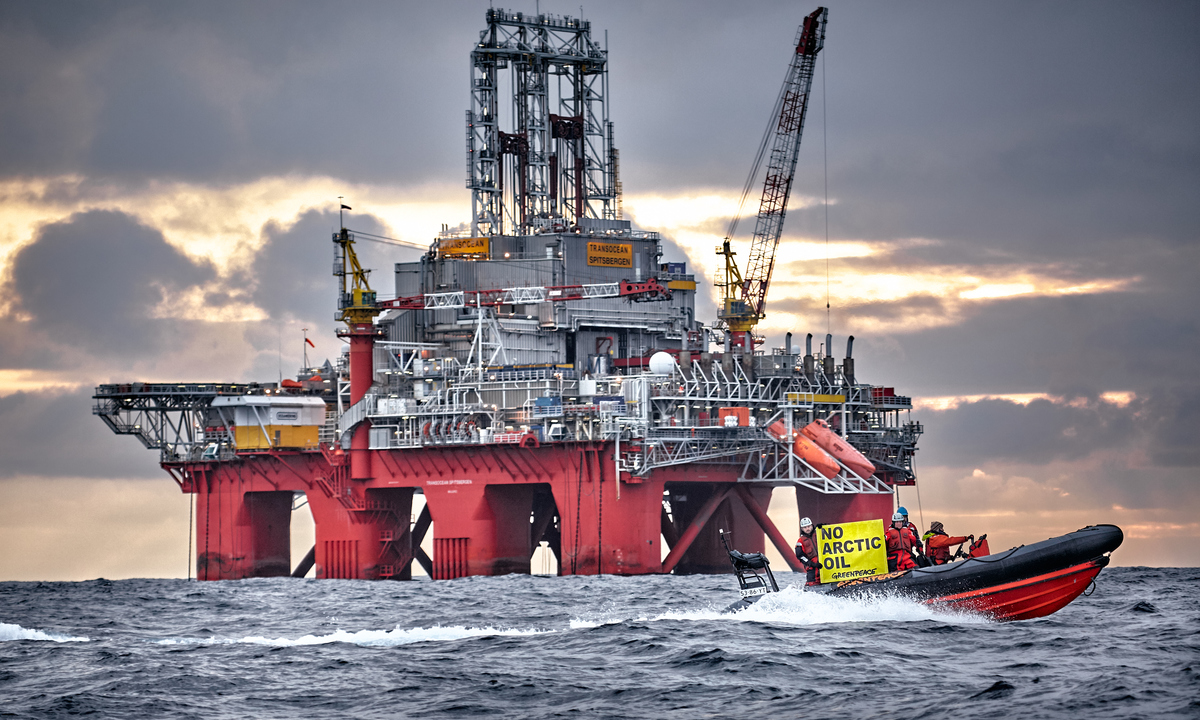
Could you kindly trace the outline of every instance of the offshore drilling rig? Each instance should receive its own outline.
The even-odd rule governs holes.
[[[727,264],[720,318],[710,327],[694,318],[696,280],[683,262],[665,262],[658,234],[635,230],[621,217],[618,157],[607,107],[608,57],[584,19],[487,10],[485,29],[474,49],[466,134],[472,217],[468,232],[441,231],[420,261],[394,264],[395,294],[385,298],[372,289],[355,253],[355,241],[370,237],[342,227],[332,238],[341,293],[337,317],[349,350],[337,361],[278,384],[110,384],[96,388],[94,412],[116,433],[137,436],[196,504],[197,578],[210,580],[315,573],[318,578],[407,579],[415,561],[434,579],[530,572],[533,553],[542,544],[555,554],[559,574],[727,573],[717,531],[724,528],[744,551],[762,551],[768,537],[793,567],[799,567],[789,542],[765,512],[774,487],[794,488],[800,513],[823,523],[889,516],[895,487],[915,483],[911,462],[921,427],[902,416],[912,402],[888,389],[857,381],[850,337],[840,364],[829,335],[816,354],[809,334],[802,353],[791,342],[765,353],[752,330],[761,319],[795,169],[816,58],[823,46],[827,12],[822,7],[803,20],[790,52],[789,69],[755,165],[768,161],[746,272],[737,267],[730,237],[717,249]],[[316,545],[293,569],[289,532],[291,511],[302,494],[315,521]],[[846,452],[829,454],[805,438],[814,427]],[[432,558],[420,545],[432,531]]]

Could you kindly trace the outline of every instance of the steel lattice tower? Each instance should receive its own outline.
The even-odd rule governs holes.
[[[472,191],[472,235],[528,235],[547,228],[567,229],[585,218],[617,219],[619,214],[617,164],[607,104],[608,86],[607,51],[592,40],[590,21],[544,14],[532,16],[490,8],[486,14],[487,26],[471,56],[471,108],[467,113],[467,185]],[[501,82],[511,90],[511,107],[501,108]],[[512,131],[500,129],[505,123]]]

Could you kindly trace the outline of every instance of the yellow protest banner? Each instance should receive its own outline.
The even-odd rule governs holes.
[[[441,238],[438,242],[438,250],[441,255],[449,257],[471,255],[487,255],[489,248],[489,237],[472,237],[470,238]]]
[[[888,573],[887,554],[883,523],[881,519],[863,521],[819,526],[817,539],[818,559],[822,567],[820,575],[822,583],[837,582]]]
[[[597,242],[587,242],[587,265],[594,266],[624,268],[633,268],[632,244]]]

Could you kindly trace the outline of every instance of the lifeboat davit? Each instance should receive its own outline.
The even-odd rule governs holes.
[[[832,431],[825,421],[818,419],[801,429],[800,433],[835,458],[862,478],[870,478],[875,472],[875,466],[864,456],[842,438]]]
[[[800,433],[794,433],[793,452],[821,475],[827,478],[833,478],[840,472],[841,467],[831,455],[806,436]],[[781,441],[787,441],[786,425],[781,421],[776,421],[767,428],[769,434]]]
[[[898,596],[937,607],[981,614],[1001,622],[1044,617],[1064,607],[1087,590],[1103,568],[1110,563],[1110,555],[1123,541],[1122,529],[1113,525],[1097,525],[1036,543],[1015,548],[992,555],[971,558],[938,566],[899,571],[881,575],[809,587],[804,590],[842,597]],[[747,591],[747,582],[742,582],[742,599],[726,610],[733,611],[743,609],[774,590],[770,588]],[[731,551],[730,555],[740,582],[747,572],[739,566],[739,559]]]

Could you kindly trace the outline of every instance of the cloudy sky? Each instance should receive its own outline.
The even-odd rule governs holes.
[[[1128,533],[1117,564],[1200,565],[1200,134],[1200,5],[1186,2],[833,3],[764,332],[777,345],[786,330],[834,334],[837,355],[853,333],[860,379],[913,396],[926,432],[917,461],[922,488],[900,496],[923,524],[939,518],[951,532],[990,533],[994,548],[1029,542],[1095,522],[1116,522]],[[301,328],[310,328],[320,358],[337,356],[329,232],[336,228],[337,195],[355,207],[355,226],[419,242],[469,218],[469,194],[463,186],[468,57],[488,2],[7,2],[0,4],[0,548],[0,580],[183,575],[186,571],[188,504],[148,452],[130,438],[115,437],[89,412],[92,387],[113,380],[271,381],[299,366]],[[718,265],[712,253],[728,222],[785,69],[795,27],[812,8],[789,2],[680,2],[584,4],[597,35],[609,32],[612,100],[628,219],[668,236],[673,251],[710,278]],[[392,290],[386,269],[412,252],[369,246],[362,251],[384,293]],[[579,4],[540,0],[542,12],[578,15]],[[771,511],[785,525],[795,524],[795,510],[777,496]]]

